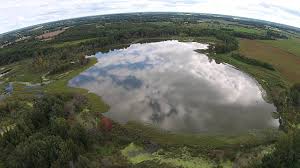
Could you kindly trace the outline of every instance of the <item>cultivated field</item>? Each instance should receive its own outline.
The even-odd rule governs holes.
[[[290,38],[292,39],[280,40],[266,40],[262,41],[273,46],[287,51],[291,53],[300,57],[300,39],[298,38]]]
[[[69,28],[67,27],[65,28],[63,28],[63,29],[51,32],[48,32],[36,37],[38,39],[43,40],[47,41],[45,40],[50,40],[54,38],[56,36],[62,33],[67,29]]]
[[[240,53],[248,57],[263,61],[272,64],[275,68],[275,69],[279,71],[285,79],[291,83],[293,83],[300,82],[300,56],[298,55],[293,54],[286,49],[277,48],[271,44],[269,44],[263,41],[254,40],[250,40],[242,39],[244,40],[240,40]]]

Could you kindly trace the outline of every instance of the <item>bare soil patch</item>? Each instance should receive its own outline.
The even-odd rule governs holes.
[[[43,40],[45,41],[53,39],[54,37],[62,33],[68,29],[68,27],[66,27],[64,28],[56,31],[50,32],[48,32],[36,37],[36,39]]]

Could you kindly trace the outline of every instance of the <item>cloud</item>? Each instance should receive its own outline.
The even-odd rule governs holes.
[[[43,1],[37,0],[9,0],[0,0],[0,33],[1,33],[32,25],[52,21],[77,17],[104,14],[134,12],[187,12],[206,13],[221,14],[247,17],[266,20],[290,25],[300,27],[300,2],[297,0],[289,0],[288,2],[285,0],[246,0],[242,1],[238,0],[186,0],[138,0],[47,0]]]

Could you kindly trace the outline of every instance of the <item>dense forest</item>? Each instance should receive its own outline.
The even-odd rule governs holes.
[[[78,124],[72,122],[70,118],[72,114],[79,110],[84,104],[83,97],[72,95],[49,95],[36,100],[32,108],[24,108],[27,106],[18,101],[13,101],[6,105],[1,107],[1,116],[8,115],[16,115],[14,129],[5,134],[0,140],[1,148],[1,160],[4,160],[5,166],[10,167],[65,167],[72,163],[69,163],[78,159],[79,154],[85,151],[89,146],[89,145],[94,138],[90,138],[88,134],[84,128]],[[70,105],[74,107],[74,111],[69,109],[64,109],[65,102],[72,100],[74,98],[74,103]]]

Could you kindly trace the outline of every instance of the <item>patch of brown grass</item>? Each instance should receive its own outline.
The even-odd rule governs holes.
[[[62,33],[69,28],[67,27],[65,28],[63,28],[63,29],[51,32],[48,32],[36,37],[36,39],[43,40],[45,41],[53,39],[54,37]]]
[[[251,40],[244,39],[240,40],[240,53],[248,57],[263,61],[272,64],[287,81],[291,83],[295,83],[299,82],[300,84],[300,57],[296,56],[285,50],[278,48],[266,43],[256,40]]]

